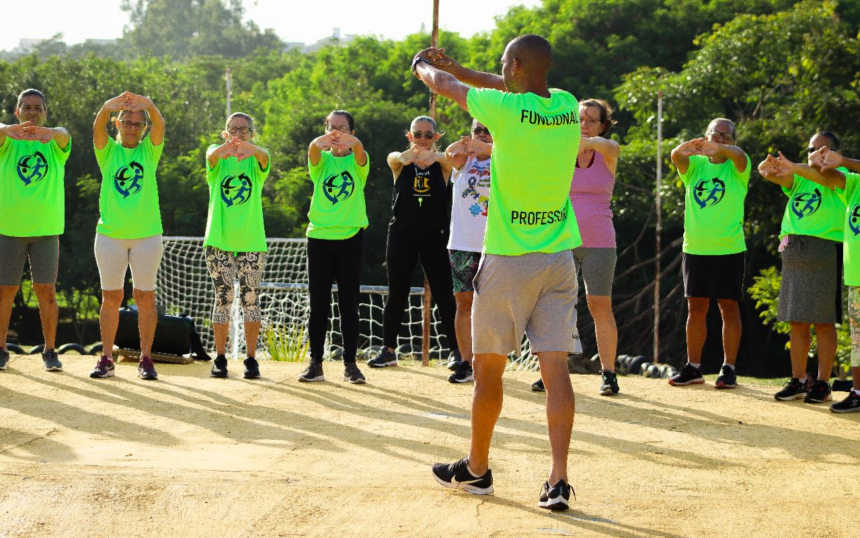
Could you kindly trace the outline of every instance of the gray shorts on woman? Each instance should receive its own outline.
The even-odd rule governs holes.
[[[582,275],[587,295],[594,296],[611,296],[617,257],[615,248],[579,247],[572,250],[575,263]]]
[[[511,256],[484,254],[474,280],[475,291],[472,314],[472,330],[473,352],[477,354],[488,353],[506,355],[513,351],[519,352],[524,332],[528,336],[532,353],[555,351],[573,352],[576,315],[577,282],[575,266],[570,249],[556,253],[531,253],[519,256]]]
[[[37,284],[56,284],[58,272],[59,246],[59,236],[13,237],[0,234],[0,285],[7,286],[19,286],[22,278],[25,262],[29,257],[32,281]]]

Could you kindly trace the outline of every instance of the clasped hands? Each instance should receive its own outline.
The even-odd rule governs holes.
[[[29,121],[24,122],[6,127],[6,135],[14,139],[26,141],[38,141],[44,144],[48,143],[53,139],[54,133],[52,129],[35,125]]]
[[[153,104],[151,100],[147,97],[136,94],[126,91],[120,95],[111,99],[105,103],[106,108],[112,112],[117,112],[122,110],[131,111],[141,111],[149,109]]]

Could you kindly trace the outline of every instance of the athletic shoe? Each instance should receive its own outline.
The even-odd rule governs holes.
[[[735,370],[731,366],[724,364],[721,369],[721,373],[718,377],[715,384],[715,389],[731,389],[737,387],[737,378]]]
[[[617,381],[617,377],[615,373],[607,370],[602,371],[602,381],[599,393],[602,395],[613,395],[619,393],[619,387]]]
[[[860,397],[852,390],[846,398],[842,401],[831,405],[830,410],[835,413],[843,413],[860,412]]]
[[[356,363],[345,363],[344,376],[343,380],[348,381],[352,384],[366,384],[366,378],[361,372]]]
[[[379,368],[398,365],[396,354],[388,349],[387,347],[383,347],[374,358],[369,360],[367,364],[373,368]]]
[[[693,384],[701,384],[705,382],[699,368],[694,367],[687,363],[679,373],[669,379],[669,384],[673,386],[685,386]]]
[[[6,370],[8,366],[10,355],[7,349],[3,348],[0,348],[0,370]]]
[[[439,484],[449,488],[459,488],[473,494],[486,495],[493,493],[493,480],[491,470],[488,469],[486,473],[482,476],[478,477],[472,474],[468,468],[467,457],[452,464],[437,463],[433,465],[432,470],[434,477]]]
[[[569,500],[573,488],[562,479],[558,481],[555,485],[551,485],[548,481],[544,483],[539,499],[538,506],[544,508],[555,511],[566,510],[569,508]]]
[[[155,369],[154,364],[152,360],[149,356],[141,356],[138,368],[138,375],[141,379],[146,380],[158,380],[158,375]]]
[[[830,385],[825,381],[819,381],[821,380],[815,382],[811,389],[809,389],[804,399],[804,403],[823,403],[832,399]]]
[[[261,376],[258,361],[253,357],[247,357],[243,362],[245,368],[243,377],[246,379],[259,379]]]
[[[457,370],[448,377],[448,381],[451,383],[466,383],[474,381],[473,372],[471,362],[461,361],[457,366]]]
[[[531,386],[531,390],[535,392],[545,392],[545,387],[542,378],[534,382]]]
[[[54,350],[42,352],[42,357],[44,365],[46,371],[62,371],[63,366],[58,357],[58,353]]]
[[[304,382],[316,382],[325,380],[321,361],[314,361],[312,360],[307,367],[299,377],[297,381]]]
[[[449,370],[453,371],[457,371],[458,367],[462,362],[462,357],[459,349],[454,349],[449,356],[447,366]]]
[[[783,389],[775,394],[774,398],[779,401],[789,401],[802,398],[806,395],[808,390],[806,381],[801,381],[796,378],[792,378],[789,382],[785,383]]]
[[[115,374],[115,364],[113,360],[105,355],[103,354],[90,374],[90,378],[102,378],[113,377]]]
[[[228,361],[224,355],[218,355],[214,361],[210,373],[210,377],[223,378],[228,378]]]

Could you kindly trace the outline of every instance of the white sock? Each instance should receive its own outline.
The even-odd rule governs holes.
[[[467,469],[471,475],[475,478],[480,478],[480,476],[473,472],[470,466],[469,465],[468,458],[466,461],[467,465]]]
[[[735,366],[724,362],[723,365],[723,366],[727,366],[730,367],[733,371],[735,368]]]
[[[698,369],[700,368],[700,363],[694,363],[688,362],[689,365]]]

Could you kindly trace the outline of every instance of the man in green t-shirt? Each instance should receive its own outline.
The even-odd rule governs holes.
[[[547,417],[553,464],[537,505],[552,510],[567,510],[571,489],[568,483],[567,462],[574,412],[574,397],[567,368],[567,355],[574,350],[575,308],[577,284],[571,250],[582,243],[568,195],[580,139],[578,103],[569,92],[547,88],[547,77],[552,61],[551,45],[538,35],[523,35],[512,40],[505,49],[501,76],[473,71],[454,62],[440,49],[426,49],[413,59],[413,71],[433,92],[450,98],[493,133],[490,199],[482,259],[473,283],[474,291],[472,338],[475,386],[471,414],[472,436],[469,456],[455,463],[433,465],[434,477],[440,484],[478,494],[492,494],[493,484],[488,458],[492,434],[502,407],[502,377],[510,351],[519,352],[524,331],[528,336],[532,352],[538,356],[547,394]]]
[[[750,174],[750,159],[736,144],[736,127],[729,119],[717,118],[709,124],[705,138],[699,138],[682,143],[672,151],[671,157],[686,188],[682,263],[686,298],[688,302],[687,337],[688,362],[678,375],[672,377],[669,382],[673,387],[704,383],[700,370],[701,356],[707,333],[706,317],[711,299],[716,299],[722,316],[723,330],[724,363],[715,385],[719,390],[737,387],[735,364],[742,331],[739,304],[743,294],[744,254],[746,250],[743,231],[744,205]]]
[[[0,338],[0,370],[6,370],[9,358],[6,341],[14,298],[19,288],[25,263],[29,257],[33,287],[38,300],[45,346],[42,356],[47,371],[59,371],[63,368],[54,349],[58,315],[56,297],[59,251],[59,235],[64,232],[64,168],[71,146],[71,138],[68,131],[61,127],[52,128],[44,127],[47,120],[47,104],[45,96],[39,90],[27,89],[19,95],[14,113],[19,122],[15,125],[0,125],[0,227]]]

